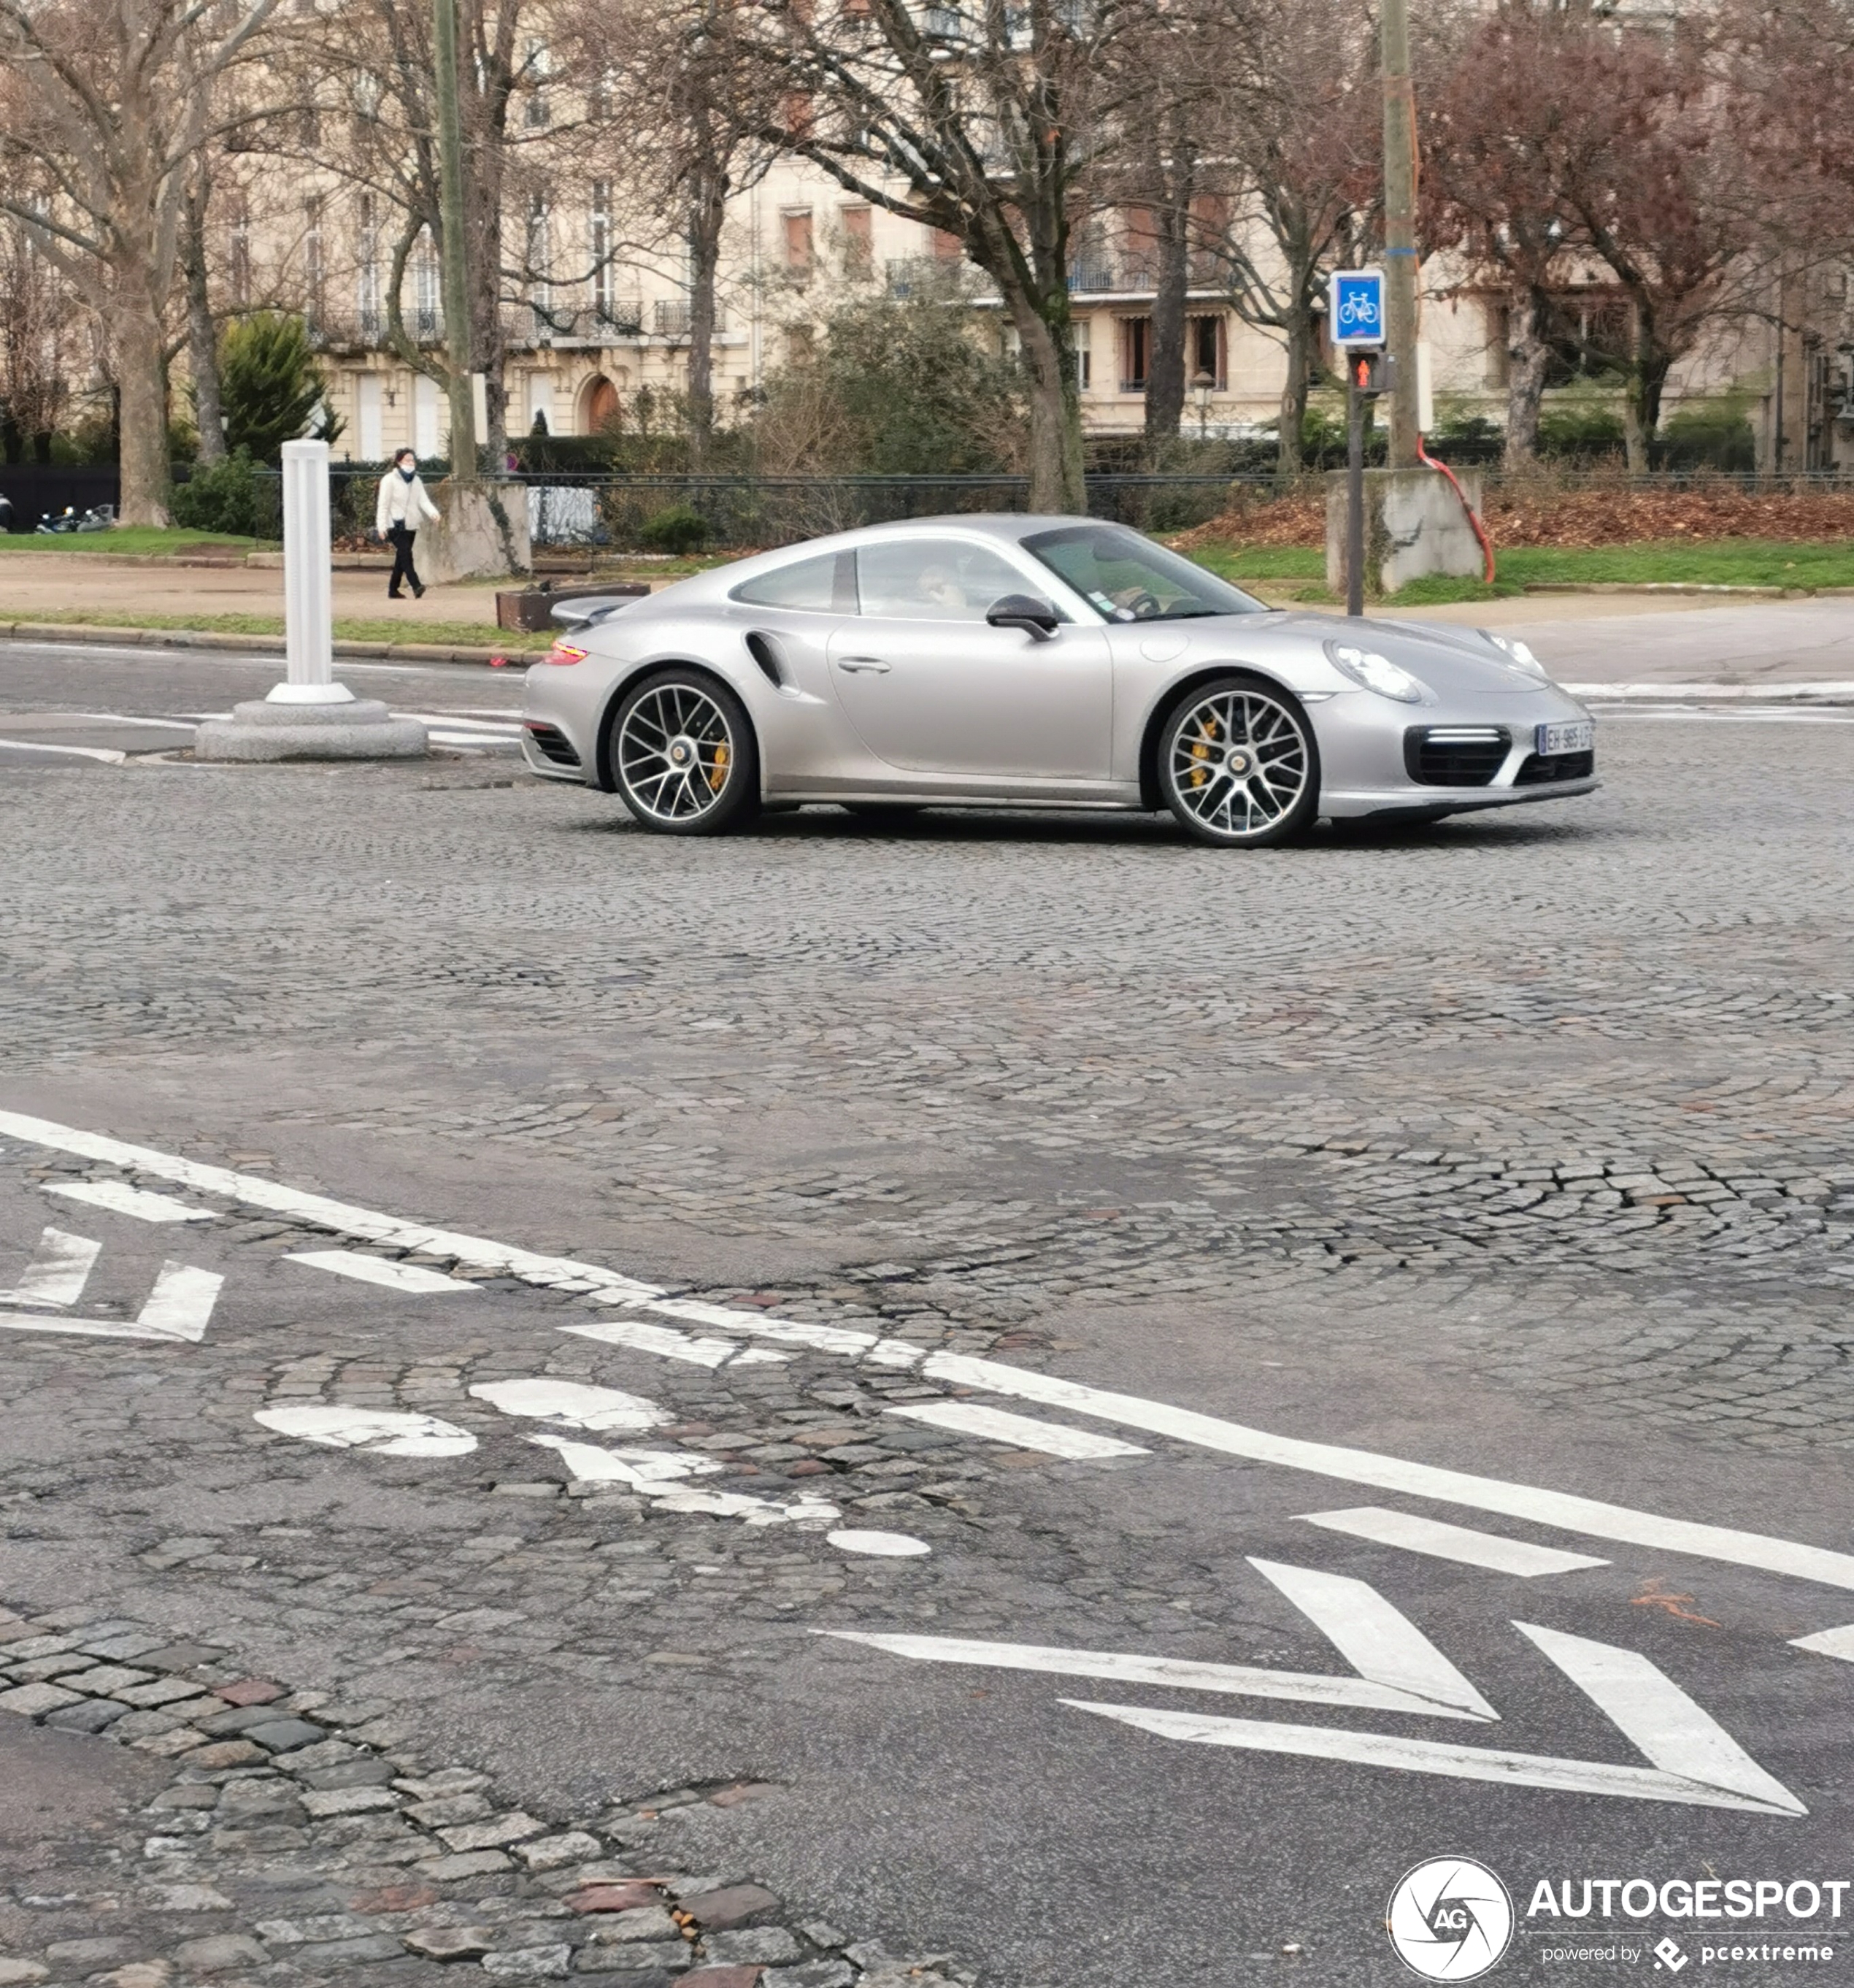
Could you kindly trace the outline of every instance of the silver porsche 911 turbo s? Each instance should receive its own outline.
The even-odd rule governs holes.
[[[590,603],[525,682],[523,752],[535,774],[616,793],[640,826],[667,833],[709,833],[745,823],[759,810],[829,802],[878,816],[949,806],[1170,811],[1194,837],[1223,847],[1278,844],[1325,818],[1415,817],[1578,795],[1593,789],[1593,722],[1520,643],[1481,631],[1271,610],[1180,556],[1123,527],[1069,517],[959,516],[866,528],[748,558],[631,602]]]

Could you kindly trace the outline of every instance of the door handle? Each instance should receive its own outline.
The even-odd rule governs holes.
[[[869,657],[845,657],[839,659],[837,667],[845,673],[870,673],[886,674],[892,666],[884,661]]]

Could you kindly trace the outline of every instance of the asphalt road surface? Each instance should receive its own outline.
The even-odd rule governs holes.
[[[643,837],[609,798],[526,783],[496,741],[518,689],[500,673],[404,671],[367,688],[479,738],[420,766],[218,768],[157,753],[19,759],[0,776],[9,898],[0,1002],[0,1707],[35,1719],[31,1789],[98,1729],[178,1778],[152,1797],[99,1736],[63,1836],[1,1816],[0,1981],[383,1981],[466,1974],[769,1988],[972,1980],[1011,1988],[1409,1980],[1383,1923],[1393,1886],[1428,1859],[1471,1859],[1500,1881],[1445,1873],[1399,1905],[1406,1953],[1438,1979],[1595,1981],[1723,1966],[1734,1981],[1847,1976],[1854,1598],[1848,1307],[1854,1224],[1848,710],[1707,703],[1602,715],[1595,796],[1430,828],[1234,856],[1194,847],[1159,820],[930,815],[899,833],[813,810],[713,844]],[[0,729],[201,715],[261,688],[275,664],[46,649],[0,654]]]

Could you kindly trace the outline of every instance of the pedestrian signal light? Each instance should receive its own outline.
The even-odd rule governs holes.
[[[1366,350],[1353,352],[1348,359],[1352,386],[1361,397],[1376,397],[1394,390],[1394,368],[1390,356],[1382,351]]]

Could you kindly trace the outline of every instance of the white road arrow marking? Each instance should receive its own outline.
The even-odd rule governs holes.
[[[797,1522],[826,1525],[841,1516],[836,1506],[803,1496],[786,1504],[745,1494],[699,1489],[680,1481],[697,1474],[707,1474],[723,1468],[711,1459],[679,1453],[631,1450],[611,1451],[545,1435],[531,1437],[531,1442],[557,1452],[578,1482],[625,1483],[662,1509],[674,1512],[737,1518],[749,1526],[761,1526]]]
[[[1050,1423],[968,1401],[913,1403],[889,1408],[886,1413],[1069,1460],[1092,1460],[1149,1455],[1149,1450],[1093,1432]]]
[[[321,1250],[289,1253],[285,1260],[299,1263],[360,1281],[408,1293],[475,1292],[478,1286],[468,1280],[457,1279],[421,1266],[345,1250]]]
[[[1793,1817],[1807,1811],[1790,1796],[1779,1806],[1656,1770],[1334,1729],[1063,1699],[1065,1704],[1173,1740],[1556,1790],[1671,1802]]]
[[[38,1251],[14,1287],[0,1290],[0,1303],[63,1307],[78,1303],[102,1246],[100,1242],[49,1226],[42,1230]]]
[[[1321,1630],[1357,1672],[1353,1676],[1295,1672],[1125,1653],[1066,1649],[947,1638],[835,1631],[819,1631],[917,1660],[978,1665],[1376,1710],[1496,1721],[1498,1713],[1420,1630],[1365,1583],[1355,1579],[1251,1559],[1251,1563]]]
[[[1349,1510],[1298,1515],[1305,1522],[1366,1540],[1527,1578],[1609,1565],[1606,1560],[1460,1526],[1383,1507],[1366,1506]]]
[[[476,1449],[476,1439],[468,1432],[438,1418],[414,1412],[380,1411],[336,1403],[292,1403],[255,1412],[254,1419],[267,1428],[325,1446],[362,1449],[385,1455],[412,1457],[448,1457],[467,1453]]]
[[[49,1185],[46,1192],[149,1222],[165,1223],[214,1219],[214,1211],[194,1206],[117,1180]]]

